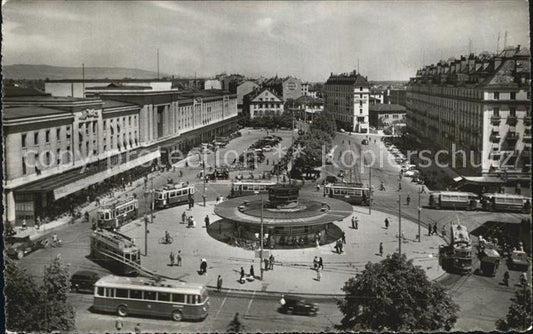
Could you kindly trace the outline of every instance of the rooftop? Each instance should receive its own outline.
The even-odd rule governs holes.
[[[368,82],[367,78],[359,74],[354,71],[347,73],[335,74],[331,73],[326,83],[326,84],[349,85],[357,86],[370,87],[370,83]]]
[[[396,104],[370,104],[369,107],[369,112],[386,113],[406,113],[406,109],[404,106]]]
[[[70,111],[61,110],[52,108],[36,106],[32,106],[30,107],[4,107],[2,117],[4,120],[19,119],[19,118],[36,117],[61,114],[70,114]]]

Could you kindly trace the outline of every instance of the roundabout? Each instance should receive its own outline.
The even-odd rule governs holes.
[[[299,194],[299,187],[295,185],[280,185],[270,187],[268,195],[255,195],[233,198],[216,205],[214,213],[223,219],[208,227],[208,232],[211,237],[223,242],[238,246],[258,248],[261,237],[261,226],[263,229],[264,247],[271,249],[284,249],[314,247],[331,243],[342,237],[342,230],[334,223],[343,220],[354,212],[351,205],[339,200],[328,198],[318,199],[312,196]]]

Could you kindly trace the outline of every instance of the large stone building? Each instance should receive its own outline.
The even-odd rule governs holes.
[[[259,88],[259,85],[253,81],[248,80],[243,82],[236,88],[237,98],[237,103],[238,109],[242,111],[243,109],[243,105],[244,101],[243,98],[248,94]]]
[[[73,199],[81,194],[91,195],[91,189],[106,180],[151,162],[166,165],[170,164],[170,154],[178,151],[185,155],[193,146],[235,130],[237,117],[236,95],[217,91],[184,92],[151,90],[143,86],[125,86],[117,88],[115,84],[86,91],[87,98],[57,97],[13,87],[6,87],[3,101],[4,167],[4,193],[5,221],[20,224],[23,219],[30,225],[38,217],[52,217],[69,206]]]
[[[249,109],[250,119],[266,116],[278,116],[282,114],[284,110],[284,105],[281,97],[280,97],[272,91],[267,88],[263,88],[250,93],[245,98],[247,101],[247,109]]]
[[[303,95],[302,86],[301,80],[290,76],[285,78],[279,78],[277,77],[266,80],[260,86],[267,88],[272,92],[276,94],[281,97],[284,102],[290,99],[295,100]]]
[[[494,55],[483,53],[477,56],[471,53],[468,57],[462,56],[458,59],[451,58],[425,67],[417,72],[416,77],[410,79],[407,94],[407,122],[408,130],[420,138],[429,140],[442,149],[452,152],[453,146],[456,150],[463,150],[472,155],[474,165],[468,164],[467,168],[479,175],[503,177],[505,181],[529,179],[531,162],[530,53],[528,49],[518,47],[507,48],[501,53]]]
[[[369,127],[369,105],[370,85],[366,78],[353,71],[354,72],[335,75],[332,73],[325,84],[323,90],[325,107],[325,111],[335,120],[339,127],[347,131],[363,133],[368,133]]]
[[[107,87],[111,84],[132,87],[130,86],[145,87],[153,91],[167,91],[172,89],[172,82],[168,80],[150,79],[122,79],[118,80],[108,79],[60,79],[56,80],[45,80],[45,92],[53,96],[62,97],[74,97],[81,98],[85,97],[88,89],[99,87]]]

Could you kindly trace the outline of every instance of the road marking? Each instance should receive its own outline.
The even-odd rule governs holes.
[[[230,288],[226,294],[222,302],[217,311],[217,313],[216,313],[214,318],[212,319],[217,319],[217,318],[225,303],[227,299],[228,294],[232,291]]]
[[[248,316],[247,315],[249,311],[255,295],[255,289],[250,300],[248,304],[248,306],[244,316]]]

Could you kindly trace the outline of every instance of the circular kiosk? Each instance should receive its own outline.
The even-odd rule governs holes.
[[[268,195],[254,195],[230,199],[218,204],[215,209],[215,213],[224,219],[210,225],[208,232],[211,236],[219,240],[238,246],[250,245],[259,247],[261,226],[263,223],[264,241],[264,248],[291,248],[312,247],[318,244],[327,244],[339,239],[343,233],[334,223],[351,215],[353,211],[351,205],[343,201],[330,198],[317,198],[316,196],[300,195],[298,186],[294,185],[279,184],[269,188]],[[222,225],[215,226],[217,223]]]

